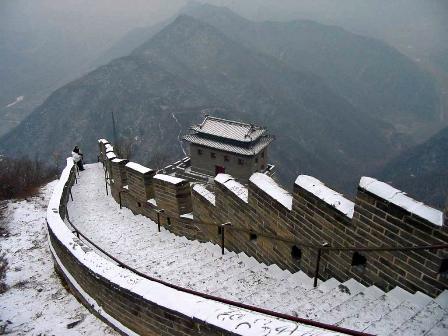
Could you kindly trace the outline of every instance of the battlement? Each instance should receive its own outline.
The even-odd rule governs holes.
[[[401,191],[385,183],[369,177],[363,177],[359,183],[355,200],[351,201],[312,176],[301,175],[294,181],[292,194],[280,186],[269,176],[259,173],[253,173],[246,187],[229,174],[218,174],[212,184],[190,183],[186,180],[163,174],[156,174],[151,169],[131,163],[126,163],[126,175],[115,173],[112,167],[113,180],[111,187],[114,198],[127,185],[127,192],[123,194],[123,204],[134,211],[156,220],[172,232],[202,241],[221,242],[221,232],[225,229],[225,248],[237,252],[244,252],[267,264],[276,264],[293,272],[300,269],[310,275],[315,273],[318,247],[327,246],[322,251],[318,276],[323,279],[334,277],[341,281],[353,278],[367,285],[375,285],[386,290],[399,286],[411,292],[419,291],[435,296],[448,286],[448,249],[399,249],[399,247],[410,247],[448,244],[448,226],[442,223],[447,214],[414,200]],[[109,160],[114,165],[121,165],[115,158],[109,159],[105,152],[101,152],[99,157],[105,157],[105,168]],[[231,223],[224,228],[220,225],[225,223]],[[107,150],[100,144],[100,150]],[[397,247],[393,250],[385,247]]]

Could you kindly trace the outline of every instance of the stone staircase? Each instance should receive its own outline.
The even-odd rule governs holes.
[[[387,293],[374,286],[367,287],[353,279],[341,283],[333,278],[323,282],[319,281],[317,288],[312,287],[313,280],[301,271],[293,274],[274,265],[266,265],[243,253],[238,254],[228,251],[221,255],[221,248],[211,243],[202,243],[174,235],[163,229],[158,233],[156,224],[141,216],[135,216],[127,208],[120,209],[110,196],[104,196],[103,185],[95,186],[95,182],[89,183],[89,174],[84,174],[82,183],[73,186],[74,202],[69,202],[69,212],[78,214],[71,219],[79,229],[105,250],[130,266],[150,276],[187,288],[231,300],[295,316],[332,324],[351,329],[379,335],[448,335],[448,289],[434,299],[420,292],[413,294],[397,287]],[[94,219],[91,208],[96,210]]]

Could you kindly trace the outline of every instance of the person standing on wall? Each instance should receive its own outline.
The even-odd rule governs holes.
[[[84,170],[83,163],[83,155],[78,146],[75,146],[72,152],[72,157],[74,161],[78,167],[80,171],[82,171]]]

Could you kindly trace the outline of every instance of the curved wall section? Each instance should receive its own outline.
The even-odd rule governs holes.
[[[75,176],[73,161],[67,158],[67,164],[55,189],[47,210],[47,222],[50,248],[53,255],[56,269],[65,280],[73,292],[89,310],[123,334],[130,335],[277,335],[285,334],[292,335],[341,335],[339,333],[273,317],[208,299],[171,288],[157,282],[149,280],[117,265],[113,262],[104,258],[74,235],[64,221],[66,214],[65,207],[70,188],[74,182]]]

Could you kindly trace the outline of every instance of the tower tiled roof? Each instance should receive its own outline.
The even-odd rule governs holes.
[[[265,133],[266,129],[260,127],[245,123],[223,119],[215,117],[207,116],[202,123],[198,125],[194,125],[191,129],[199,133],[201,133],[242,142],[251,142],[257,139]]]
[[[258,154],[274,140],[273,136],[267,134],[266,129],[261,127],[245,123],[207,116],[201,124],[192,126],[190,134],[185,135],[182,139],[191,143],[237,154],[249,156]]]

